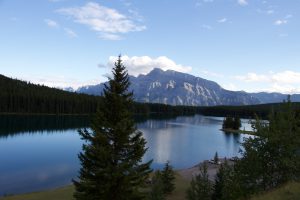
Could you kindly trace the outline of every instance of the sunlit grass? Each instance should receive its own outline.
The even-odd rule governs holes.
[[[299,200],[300,198],[300,183],[292,182],[272,191],[270,191],[266,193],[252,198],[251,200]]]
[[[73,186],[68,186],[53,190],[39,192],[21,195],[11,196],[1,198],[1,200],[74,200],[73,196],[74,188]],[[293,182],[283,186],[279,188],[268,192],[264,194],[258,195],[252,198],[251,200],[300,200],[300,183]],[[186,195],[186,191],[189,186],[189,181],[181,177],[180,175],[176,174],[176,189],[172,194],[167,197],[167,200],[181,200],[185,199]]]

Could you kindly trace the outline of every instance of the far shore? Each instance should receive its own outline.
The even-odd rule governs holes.
[[[237,129],[239,130],[233,129],[219,129],[222,131],[226,133],[230,133],[241,134],[256,135],[254,131],[249,131],[243,130]]]

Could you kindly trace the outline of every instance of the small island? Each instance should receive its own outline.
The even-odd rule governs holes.
[[[240,130],[241,126],[241,121],[240,117],[237,116],[233,117],[228,116],[230,117],[225,117],[223,121],[222,128],[220,130],[226,133],[234,133],[245,134],[249,134],[254,135],[254,132],[252,131]]]

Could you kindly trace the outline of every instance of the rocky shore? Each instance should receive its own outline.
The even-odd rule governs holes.
[[[212,160],[205,160],[194,166],[190,168],[178,170],[177,173],[185,179],[190,180],[195,176],[199,174],[200,170],[199,171],[199,167],[205,164],[206,164],[209,177],[210,180],[214,181],[216,175],[219,168],[221,164],[225,162],[225,159],[226,159],[228,164],[231,165],[235,164],[234,163],[234,159],[231,158],[220,158],[218,163],[216,163]]]

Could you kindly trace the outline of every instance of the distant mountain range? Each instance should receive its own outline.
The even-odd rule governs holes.
[[[275,103],[282,102],[287,99],[287,95],[286,94],[278,93],[274,93],[261,92],[257,93],[248,93],[258,99],[260,102],[261,103]],[[295,94],[291,95],[291,101],[294,102],[300,102],[300,94]]]
[[[286,95],[279,93],[267,93],[263,92],[259,93],[247,93],[243,91],[230,91],[223,88],[215,82],[198,77],[192,75],[171,70],[164,71],[160,69],[156,68],[146,75],[140,75],[137,77],[130,76],[131,86],[130,90],[134,90],[134,97],[136,101],[141,102],[160,103],[174,105],[212,106],[219,105],[248,105],[268,103],[281,102],[287,98]],[[102,84],[81,87],[75,92],[96,95],[101,95],[104,87],[104,83],[100,83]],[[296,94],[291,96],[292,101],[300,101],[300,94]]]

